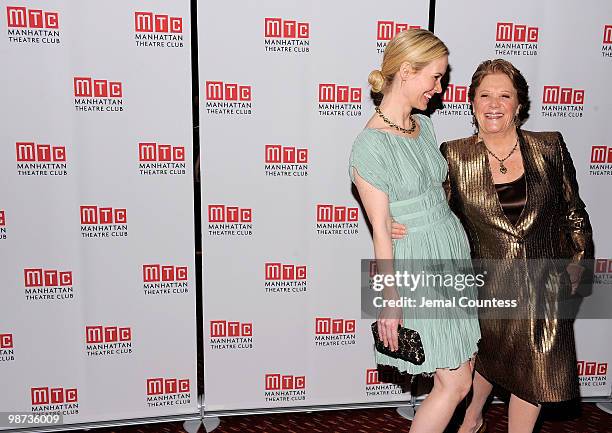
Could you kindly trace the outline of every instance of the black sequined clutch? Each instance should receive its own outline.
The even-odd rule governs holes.
[[[377,322],[374,322],[371,327],[375,343],[376,350],[381,353],[388,356],[401,359],[417,365],[423,364],[425,360],[425,355],[421,339],[418,332],[398,325],[398,351],[392,351],[387,347],[385,347],[383,342],[380,338],[378,331]]]

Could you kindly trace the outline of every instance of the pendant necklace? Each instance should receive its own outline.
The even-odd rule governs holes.
[[[496,159],[499,163],[499,169],[500,173],[505,174],[506,174],[508,170],[504,163],[516,150],[518,146],[519,143],[518,136],[515,144],[513,148],[509,154],[504,158],[500,158],[492,152],[491,152],[486,144],[483,139],[483,142],[488,153]]]

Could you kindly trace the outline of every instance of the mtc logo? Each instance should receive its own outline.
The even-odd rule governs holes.
[[[324,103],[332,102],[355,103],[361,103],[362,97],[362,89],[345,85],[340,85],[329,83],[319,84],[319,102]]]
[[[143,267],[143,282],[152,282],[183,281],[187,281],[188,277],[188,266],[178,266],[154,264],[145,264]]]
[[[283,375],[279,374],[265,374],[265,390],[288,390],[305,389],[306,380],[304,376]]]
[[[111,224],[115,223],[119,224],[123,224],[127,223],[127,210],[124,208],[113,209],[112,207],[82,206],[80,207],[81,224]]]
[[[308,149],[285,146],[279,145],[269,144],[265,146],[265,162],[269,164],[280,163],[299,163],[304,164],[308,163]]]
[[[58,29],[58,12],[53,12],[45,11],[38,9],[28,9],[25,7],[7,6],[7,26],[10,28],[37,28]]]
[[[6,222],[5,216],[5,212],[4,210],[0,210],[0,226],[5,226]]]
[[[208,205],[208,217],[210,223],[222,223],[226,222],[239,223],[237,222],[246,223],[252,223],[252,208],[241,208],[236,206],[214,205]]]
[[[369,272],[369,277],[372,278],[376,275],[378,274],[378,268],[377,261],[375,260],[371,260],[368,262]]]
[[[182,17],[173,17],[166,15],[160,15],[149,12],[135,12],[134,16],[135,18],[135,32],[178,33],[182,33],[183,27]]]
[[[415,25],[411,25],[403,23],[396,23],[393,21],[377,21],[377,40],[382,41],[390,41],[398,33],[405,30],[410,29],[417,29],[422,27]]]
[[[580,105],[584,104],[585,91],[568,87],[552,86],[544,86],[542,104],[575,104]]]
[[[0,349],[12,349],[13,347],[13,334],[0,334]]]
[[[323,318],[315,318],[315,332],[317,335],[324,334],[337,334],[350,333],[354,334],[356,321],[354,320],[341,319]]]
[[[464,103],[468,101],[468,86],[461,86],[457,85],[449,84],[442,98],[443,102]]]
[[[122,82],[104,80],[87,77],[74,77],[74,97],[99,97],[122,98]]]
[[[366,385],[376,385],[381,383],[379,380],[378,374],[378,370],[376,369],[367,369],[366,372]]]
[[[596,259],[595,266],[595,273],[600,274],[612,273],[612,259]]]
[[[185,150],[184,146],[173,146],[166,144],[146,143],[139,143],[139,161],[144,162],[169,161],[185,161]]]
[[[86,342],[89,344],[121,342],[131,341],[132,335],[131,327],[124,327],[110,326],[106,327],[102,326],[86,326]]]
[[[18,162],[66,162],[66,153],[65,146],[52,146],[48,144],[36,144],[33,142],[16,142],[16,156]]]
[[[252,323],[243,323],[231,321],[220,320],[210,321],[210,334],[211,338],[228,337],[251,337],[253,334],[253,327]]]
[[[539,27],[529,27],[525,25],[508,22],[498,22],[496,32],[496,41],[503,42],[526,42],[537,43],[538,41]]]
[[[603,376],[607,375],[608,363],[599,363],[595,362],[579,361],[577,365],[578,365],[578,372],[579,376]]]
[[[317,222],[354,222],[358,221],[358,208],[354,208],[343,206],[337,206],[325,204],[318,204],[317,207]]]
[[[296,265],[292,265],[277,263],[265,263],[265,280],[305,280],[307,277],[307,267],[304,265],[300,266]]]
[[[612,25],[605,25],[604,29],[603,44],[612,44]]]
[[[206,100],[247,101],[251,101],[252,92],[250,85],[241,85],[233,83],[225,83],[221,81],[206,81]]]
[[[612,163],[612,147],[608,148],[608,146],[592,146],[591,159],[591,163]]]
[[[294,20],[284,20],[280,18],[265,18],[265,38],[289,38],[293,39],[298,38],[302,39],[309,38],[309,23],[303,22],[298,22]]]
[[[384,370],[379,372],[377,369],[366,369],[366,385],[378,385],[384,382],[397,384],[402,382],[406,379],[402,377],[400,372],[396,370]]]
[[[65,403],[78,403],[78,392],[76,388],[63,388],[35,387],[31,387],[31,397],[32,405],[58,404]]]
[[[151,378],[146,380],[147,390],[147,395],[175,394],[180,393],[186,393],[190,392],[190,384],[189,379],[163,378]]]
[[[72,271],[68,271],[60,272],[56,270],[50,270],[27,268],[24,271],[24,277],[25,287],[67,287],[72,286]]]

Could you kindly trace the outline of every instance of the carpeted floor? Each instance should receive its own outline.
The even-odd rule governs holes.
[[[220,426],[213,431],[217,433],[262,433],[266,432],[275,433],[302,432],[325,433],[408,433],[410,422],[398,416],[395,409],[369,409],[363,410],[324,411],[309,413],[296,413],[222,417]],[[612,433],[612,416],[600,410],[593,404],[584,404],[565,407],[544,408],[537,433]],[[175,423],[153,424],[141,426],[101,429],[93,431],[101,433],[151,433],[155,432],[174,433],[184,433],[181,422]],[[490,405],[486,415],[489,433],[507,433],[506,406],[501,404]],[[456,432],[456,425],[447,428],[448,433]],[[204,429],[200,428],[199,433],[204,433]]]

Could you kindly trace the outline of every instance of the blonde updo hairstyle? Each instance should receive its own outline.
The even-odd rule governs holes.
[[[384,93],[393,80],[395,75],[399,70],[401,65],[405,62],[409,63],[414,71],[417,72],[425,67],[432,61],[445,56],[449,55],[449,51],[445,44],[437,37],[432,33],[423,29],[408,29],[398,33],[387,45],[384,51],[383,59],[381,69],[372,71],[369,76],[368,80],[374,93]]]

